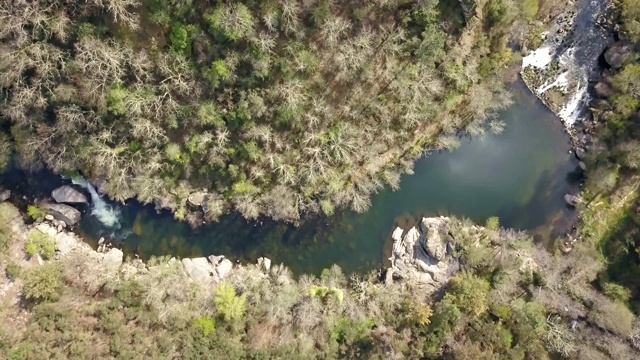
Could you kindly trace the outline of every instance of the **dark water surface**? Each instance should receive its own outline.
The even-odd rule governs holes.
[[[174,220],[169,212],[157,214],[153,207],[131,201],[125,206],[117,205],[121,213],[121,228],[116,231],[104,228],[87,208],[79,229],[94,242],[100,237],[114,235],[121,240],[125,251],[147,258],[154,255],[169,255],[183,257],[205,256],[223,254],[231,258],[252,261],[261,256],[267,256],[277,263],[283,262],[296,273],[317,273],[335,263],[341,266],[345,272],[364,271],[380,267],[384,258],[385,247],[389,248],[391,232],[397,224],[406,229],[414,225],[421,215],[452,214],[483,222],[490,216],[498,216],[503,226],[531,230],[543,239],[566,231],[574,213],[564,205],[563,196],[575,183],[577,162],[569,152],[569,139],[558,119],[518,82],[512,86],[515,104],[500,116],[507,126],[502,134],[488,136],[482,139],[463,139],[460,148],[454,152],[433,154],[416,162],[414,175],[404,175],[399,191],[385,190],[373,196],[371,209],[363,214],[338,210],[333,217],[309,219],[298,227],[266,220],[248,222],[236,214],[224,216],[220,222],[192,230],[188,225]]]

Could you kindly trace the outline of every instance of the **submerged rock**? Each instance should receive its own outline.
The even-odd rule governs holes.
[[[87,204],[88,200],[85,194],[71,185],[65,185],[60,187],[53,190],[51,195],[54,200],[58,203],[79,204]]]
[[[48,203],[40,206],[51,215],[57,219],[65,222],[69,226],[74,226],[80,221],[81,215],[80,211],[68,205],[60,204],[52,204]]]
[[[582,161],[581,160],[578,164],[579,168],[583,171],[586,171],[587,169],[586,164]]]
[[[581,198],[578,196],[577,195],[565,194],[564,197],[565,202],[569,205],[571,206],[575,206],[581,202]]]
[[[614,69],[620,69],[629,59],[634,49],[633,44],[623,41],[618,41],[612,45],[605,51],[604,56],[606,62]]]
[[[7,189],[3,189],[1,190],[0,191],[0,202],[3,202],[8,200],[9,199],[11,195],[11,191]]]

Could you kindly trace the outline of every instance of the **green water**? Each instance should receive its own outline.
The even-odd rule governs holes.
[[[193,230],[186,224],[175,221],[169,213],[156,214],[154,208],[133,202],[122,208],[122,228],[114,234],[122,239],[125,250],[145,258],[155,255],[168,255],[186,257],[219,254],[245,261],[254,261],[261,256],[267,256],[277,263],[283,262],[296,273],[317,273],[335,263],[341,266],[345,272],[364,271],[380,267],[390,244],[390,234],[397,225],[407,228],[414,225],[422,215],[452,214],[483,222],[490,216],[499,216],[503,226],[532,230],[541,240],[565,231],[573,215],[563,202],[562,195],[571,190],[577,162],[569,152],[569,140],[559,120],[519,83],[513,86],[514,105],[500,115],[507,126],[503,133],[479,139],[463,139],[460,148],[454,152],[433,154],[416,162],[414,175],[404,175],[399,191],[384,190],[373,197],[371,209],[363,215],[348,211],[337,212],[332,218],[313,218],[296,227],[267,220],[247,222],[235,213],[222,218],[220,222]],[[80,229],[94,239],[111,235],[113,231],[103,228],[91,215],[85,214]]]

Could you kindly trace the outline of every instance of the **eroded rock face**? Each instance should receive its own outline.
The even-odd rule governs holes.
[[[64,221],[68,226],[74,226],[80,221],[81,215],[80,211],[68,205],[60,204],[44,204],[40,206],[47,211],[51,215],[55,217],[56,219]]]
[[[403,237],[399,236],[400,232],[396,229],[394,238],[393,253],[391,259],[392,265],[387,276],[389,278],[405,280],[427,288],[428,291],[436,289],[448,281],[459,269],[459,261],[450,253],[448,244],[454,240],[448,234],[449,219],[442,217],[438,218],[425,218],[421,221],[420,229],[413,227]]]
[[[88,200],[85,194],[79,190],[72,186],[68,185],[64,185],[52,191],[52,197],[57,203],[78,204],[87,204]]]

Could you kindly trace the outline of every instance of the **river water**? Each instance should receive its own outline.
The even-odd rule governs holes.
[[[175,220],[169,212],[156,213],[152,205],[145,206],[130,200],[126,205],[110,203],[92,193],[93,205],[82,208],[83,217],[76,230],[84,234],[88,242],[95,246],[100,237],[116,239],[128,255],[135,254],[143,258],[165,255],[184,257],[223,255],[236,260],[254,262],[259,256],[266,256],[278,263],[284,263],[296,273],[317,273],[335,263],[341,266],[345,272],[366,271],[381,267],[391,248],[391,233],[396,226],[407,229],[415,225],[422,216],[453,215],[470,218],[482,224],[490,216],[498,216],[502,226],[532,231],[538,241],[550,241],[569,230],[576,213],[565,205],[563,195],[568,192],[575,193],[576,184],[580,178],[575,157],[570,152],[569,138],[557,116],[540,103],[519,80],[509,88],[513,93],[514,104],[499,116],[507,125],[501,134],[472,139],[463,137],[461,147],[455,151],[432,154],[417,161],[414,174],[403,176],[399,191],[386,189],[373,196],[371,209],[361,215],[348,210],[338,211],[331,218],[315,217],[307,220],[297,227],[264,219],[248,222],[236,213],[225,216],[219,222],[193,230],[186,224]],[[14,191],[14,199],[19,201],[22,195],[45,197],[56,187],[70,182],[48,172],[26,175],[17,170],[0,176],[0,183]],[[105,226],[105,219],[117,227]]]
[[[90,208],[86,209],[79,228],[93,244],[101,236],[118,238],[126,252],[146,258],[161,255],[192,257],[222,254],[233,259],[252,262],[261,256],[267,256],[277,263],[284,263],[296,273],[317,273],[335,263],[341,266],[345,272],[366,271],[380,267],[391,244],[390,234],[397,225],[406,229],[416,224],[421,216],[451,214],[470,218],[481,223],[491,216],[498,216],[503,226],[529,230],[535,233],[540,241],[547,240],[568,230],[574,213],[564,203],[562,194],[571,191],[579,177],[576,171],[577,161],[570,153],[569,139],[557,117],[546,108],[519,81],[511,87],[515,101],[513,106],[502,113],[501,118],[507,125],[503,133],[479,139],[464,139],[457,151],[435,154],[417,161],[414,175],[404,175],[399,191],[384,190],[373,197],[371,209],[363,214],[339,210],[334,216],[309,219],[297,227],[264,219],[248,222],[236,214],[227,215],[218,222],[192,230],[188,225],[174,220],[169,212],[156,213],[152,206],[144,206],[132,200],[126,206],[118,205],[120,214],[120,229],[105,227]]]

